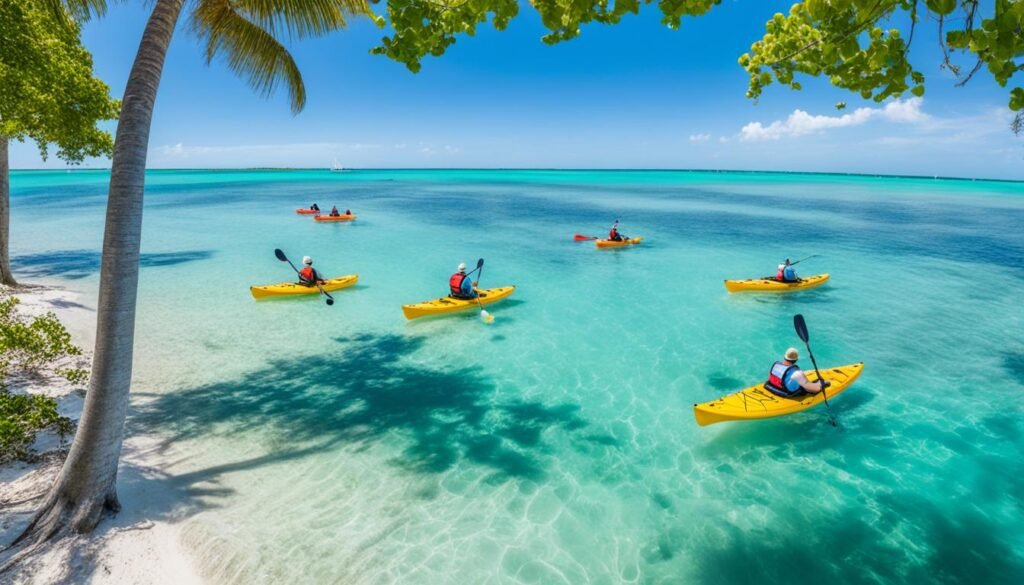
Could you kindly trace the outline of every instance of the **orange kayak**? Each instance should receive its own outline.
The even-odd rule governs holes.
[[[297,214],[306,215],[315,215],[320,213],[320,211],[318,211],[306,208],[300,208],[295,210]]]
[[[315,221],[323,222],[327,222],[350,221],[356,219],[357,216],[354,214],[350,214],[346,215],[333,216],[327,215],[318,215],[314,217]]]

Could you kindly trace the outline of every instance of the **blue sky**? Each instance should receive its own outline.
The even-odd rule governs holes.
[[[256,95],[221,63],[205,66],[197,38],[180,25],[169,55],[155,111],[149,159],[150,168],[211,168],[266,166],[327,167],[336,159],[347,167],[714,168],[934,175],[1024,179],[1024,142],[1008,131],[1007,91],[984,72],[964,88],[954,88],[952,76],[942,71],[933,24],[918,28],[913,59],[929,80],[925,99],[878,105],[829,86],[826,81],[807,79],[799,93],[773,85],[756,104],[745,98],[746,76],[735,60],[764,32],[764,22],[776,12],[788,10],[789,2],[728,0],[705,17],[685,20],[679,31],[666,29],[653,5],[615,26],[588,25],[578,39],[551,47],[539,41],[544,32],[534,12],[526,5],[505,33],[482,26],[475,37],[460,38],[444,57],[427,59],[420,74],[411,74],[401,65],[367,52],[384,34],[369,22],[358,22],[339,34],[291,45],[307,85],[308,104],[302,114],[292,116],[284,91],[267,100]],[[147,15],[140,5],[115,3],[106,18],[87,24],[83,39],[94,55],[97,74],[121,95]],[[41,162],[34,146],[16,143],[11,150],[12,168],[64,167],[60,161]],[[836,101],[848,102],[844,112],[834,110]],[[109,162],[95,159],[86,166],[107,166]]]

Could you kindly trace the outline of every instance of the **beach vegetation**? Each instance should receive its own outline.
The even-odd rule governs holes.
[[[73,432],[74,424],[69,418],[62,416],[58,413],[56,400],[51,397],[33,394],[14,394],[5,389],[0,389],[0,465],[17,460],[31,460],[32,456],[30,448],[36,438],[37,433],[47,430],[53,430],[63,437]]]
[[[83,383],[88,377],[88,371],[74,368],[63,368],[59,365],[67,358],[81,355],[81,349],[72,343],[70,334],[53,312],[31,317],[26,316],[17,310],[19,299],[12,296],[0,299],[0,388],[12,375],[39,376],[46,373],[52,373],[66,379],[73,384]]]
[[[14,297],[0,298],[0,464],[15,460],[31,458],[30,448],[39,432],[46,430],[56,431],[62,438],[73,431],[72,421],[58,413],[56,399],[46,396],[10,392],[6,385],[11,376],[38,376],[48,372],[65,378],[75,384],[83,383],[88,376],[88,372],[81,369],[59,367],[65,358],[81,355],[81,349],[71,343],[71,336],[54,314],[49,313],[29,318],[18,311],[19,300]]]
[[[96,123],[117,118],[119,103],[110,97],[108,86],[93,75],[92,57],[80,42],[80,25],[59,8],[37,0],[22,2],[3,0],[0,4],[0,89],[0,285],[17,286],[10,269],[9,246],[9,142],[30,140],[36,144],[43,159],[48,157],[51,146],[56,146],[56,157],[71,164],[81,163],[85,158],[108,155],[112,152],[113,140],[109,133],[99,128]]]

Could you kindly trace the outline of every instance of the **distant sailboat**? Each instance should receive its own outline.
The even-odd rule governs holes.
[[[334,172],[339,172],[347,170],[339,163],[337,159],[335,159],[333,165],[332,165],[330,170]]]

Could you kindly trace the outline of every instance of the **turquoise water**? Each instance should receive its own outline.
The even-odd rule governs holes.
[[[157,171],[148,177],[131,433],[160,438],[167,474],[144,479],[179,491],[180,507],[152,512],[180,521],[205,576],[215,583],[476,584],[1020,582],[1024,579],[1024,305],[1024,183],[745,173],[502,171]],[[94,303],[107,174],[19,172],[13,175],[12,249],[21,279],[59,282]],[[691,405],[755,383],[787,346],[800,344],[790,325],[794,312],[806,315],[819,365],[867,363],[854,387],[830,402],[839,427],[830,426],[823,408],[769,421],[697,427]],[[475,314],[407,323],[399,305],[441,296],[456,263],[486,257],[483,286],[519,285],[511,300],[489,309],[497,321],[484,326]],[[333,308],[316,299],[253,303],[247,286],[291,279],[290,269],[272,256],[277,246],[296,259],[308,253],[325,274],[360,274],[359,286],[336,293]],[[829,285],[790,296],[727,295],[721,280],[764,275],[782,258],[811,256],[800,272],[832,274]],[[645,236],[642,247],[605,251],[571,241],[574,233],[601,233],[618,216],[625,234]],[[360,214],[352,224],[317,224],[291,211],[314,200]]]

